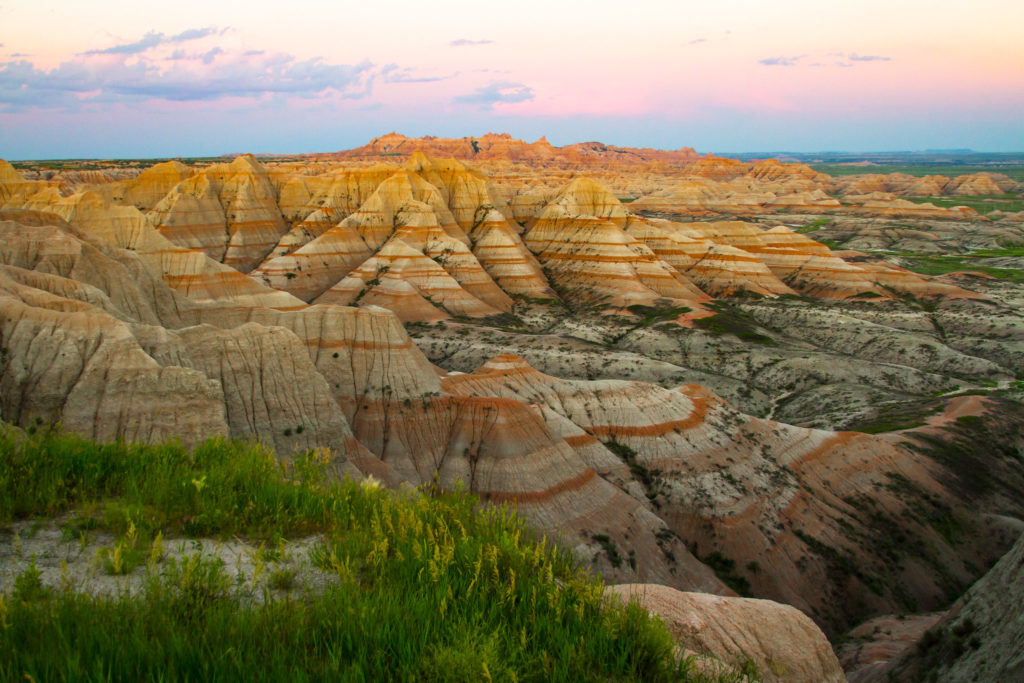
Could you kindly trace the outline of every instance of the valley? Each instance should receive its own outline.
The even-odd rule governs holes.
[[[332,478],[372,478],[392,488],[463,487],[488,505],[508,504],[608,583],[650,583],[684,591],[772,599],[802,611],[837,645],[867,620],[947,610],[1011,548],[1024,528],[1024,179],[1010,167],[949,176],[937,171],[824,174],[810,165],[584,143],[560,147],[498,135],[456,139],[389,136],[333,154],[77,164],[0,164],[0,416],[19,430],[55,424],[95,441],[199,444],[213,436],[259,440],[285,463],[310,451],[320,453]]]

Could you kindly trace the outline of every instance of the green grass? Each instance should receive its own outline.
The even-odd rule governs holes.
[[[940,412],[944,406],[941,401],[924,401],[922,402],[911,402],[904,404],[891,405],[880,408],[879,413],[876,417],[860,421],[846,426],[845,429],[849,431],[856,431],[873,434],[909,429],[926,424],[927,418]]]
[[[800,234],[806,234],[818,231],[825,227],[832,219],[828,217],[819,217],[796,229],[795,231]]]
[[[674,320],[680,316],[691,311],[690,307],[654,307],[638,304],[627,306],[627,310],[641,318],[637,326],[646,327],[659,322]]]
[[[190,451],[178,445],[98,444],[48,428],[28,436],[9,428],[0,433],[0,522],[65,513],[133,539],[160,531],[223,536],[242,534],[264,537],[320,531],[324,539],[311,554],[312,562],[331,579],[319,593],[297,586],[293,575],[270,576],[270,582],[291,589],[282,597],[266,592],[263,605],[235,587],[219,560],[196,555],[147,564],[144,588],[136,595],[97,596],[44,586],[32,565],[0,599],[0,680],[48,680],[700,680],[691,659],[676,659],[669,631],[639,606],[605,603],[601,581],[578,568],[569,552],[535,537],[517,516],[505,508],[485,507],[465,492],[430,489],[400,493],[327,477],[322,459],[311,453],[285,468],[259,445],[216,438]]]
[[[1018,181],[1024,181],[1024,165],[990,166],[985,166],[954,164],[882,164],[866,166],[860,166],[844,164],[810,164],[814,170],[836,177],[853,175],[902,173],[920,177],[928,175],[942,175],[950,178],[958,176],[985,172],[1005,175]]]
[[[717,312],[711,316],[697,319],[693,321],[696,326],[716,336],[728,334],[734,335],[741,340],[773,346],[777,344],[774,339],[758,332],[759,326],[753,316],[724,302],[716,301],[708,306]]]
[[[966,196],[944,197],[905,197],[903,198],[916,203],[931,203],[939,207],[967,206],[982,214],[998,210],[1006,212],[1018,212],[1024,210],[1024,199],[1016,195],[997,195],[993,196]]]
[[[978,272],[999,280],[1017,283],[1024,283],[1024,269],[998,268],[975,263],[976,259],[990,257],[1001,250],[990,250],[986,252],[972,252],[968,254],[956,255],[932,255],[912,253],[897,253],[906,262],[905,266],[911,271],[927,275],[941,275],[953,272],[968,271]]]

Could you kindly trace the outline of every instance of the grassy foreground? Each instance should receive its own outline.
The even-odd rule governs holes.
[[[271,538],[318,532],[324,539],[311,553],[312,562],[329,577],[325,587],[258,599],[237,587],[219,562],[197,555],[161,562],[153,552],[145,563],[143,588],[132,595],[94,596],[67,587],[44,586],[31,566],[0,599],[0,680],[701,680],[690,659],[677,660],[667,628],[636,605],[606,604],[600,581],[576,568],[568,552],[537,540],[514,514],[505,509],[482,508],[467,493],[430,491],[400,493],[325,477],[322,454],[311,452],[286,468],[258,445],[216,438],[190,451],[178,445],[97,444],[45,427],[31,436],[9,428],[0,430],[0,522],[64,514],[68,534],[101,527],[132,539],[132,548],[159,543],[163,535]]]

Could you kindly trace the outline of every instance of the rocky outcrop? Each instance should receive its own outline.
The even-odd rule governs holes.
[[[649,305],[665,300],[696,308],[709,298],[644,244],[623,231],[626,220],[626,211],[607,191],[590,182],[575,181],[555,200],[546,207],[524,236],[524,243],[535,255],[554,285],[575,300],[607,305],[625,306],[638,304]]]
[[[754,664],[759,680],[825,683],[845,683],[846,678],[826,637],[811,620],[794,608],[776,602],[681,592],[665,586],[650,584],[609,585],[605,594],[613,599],[637,602],[665,622],[684,654],[695,657],[698,668],[713,674],[730,670],[749,672]]]
[[[254,157],[239,156],[229,164],[217,164],[181,182],[153,207],[151,217],[160,232],[173,243],[181,247],[201,250],[209,257],[242,272],[248,272],[261,262],[288,230],[277,202],[277,193],[265,169]]]
[[[569,167],[604,164],[610,162],[617,164],[642,165],[659,162],[677,164],[691,161],[699,157],[692,148],[683,148],[677,151],[625,148],[593,142],[554,147],[543,137],[533,143],[513,139],[509,134],[489,134],[476,138],[469,137],[454,139],[432,137],[410,138],[393,132],[373,139],[364,146],[331,154],[311,156],[315,158],[345,158],[362,159],[367,158],[410,157],[421,150],[433,156],[450,157],[465,160],[506,160],[539,164],[558,167]]]
[[[873,670],[861,680],[937,680],[954,682],[983,680],[998,681],[1014,681],[1024,679],[1024,615],[1019,608],[1024,587],[1024,537],[1020,538],[1006,555],[956,602],[943,618],[926,631],[904,658],[889,666]]]
[[[109,246],[133,251],[156,272],[161,274],[169,286],[197,301],[216,301],[233,300],[240,304],[292,309],[303,306],[302,302],[284,292],[271,289],[228,266],[218,263],[199,250],[181,248],[171,243],[156,230],[147,217],[133,207],[111,204],[96,193],[85,191],[65,198],[45,191],[28,197],[22,202],[9,202],[8,206],[19,206],[56,215],[79,226],[90,236]]]
[[[13,198],[33,194],[44,187],[43,183],[26,179],[7,161],[0,159],[0,207]]]
[[[120,188],[112,190],[113,199],[134,206],[143,211],[149,211],[158,203],[175,187],[194,173],[193,169],[178,161],[170,161],[154,165],[144,170],[136,177],[122,183]]]

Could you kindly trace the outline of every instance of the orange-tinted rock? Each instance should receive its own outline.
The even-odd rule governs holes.
[[[155,229],[147,217],[134,207],[108,204],[97,193],[85,192],[63,198],[58,195],[47,192],[29,197],[26,207],[58,215],[109,246],[132,250],[173,288],[197,301],[231,300],[243,305],[259,305],[277,308],[300,308],[303,303],[287,293],[273,290],[234,269],[210,259],[202,251],[185,249],[172,244]]]
[[[193,174],[193,169],[177,161],[169,161],[154,165],[144,170],[136,177],[123,183],[120,190],[115,192],[115,199],[144,211],[150,210],[158,203],[175,187],[181,182]]]
[[[758,256],[733,246],[717,244],[709,240],[692,237],[693,233],[686,225],[663,220],[631,218],[627,226],[627,232],[643,242],[662,258],[704,291],[714,296],[722,296],[746,291],[769,296],[794,292],[779,280]]]
[[[201,249],[210,257],[243,272],[251,271],[273,249],[287,229],[276,200],[276,192],[266,170],[252,156],[240,156],[229,164],[217,164],[180,183],[152,209],[151,215],[160,232],[177,246]]]
[[[408,138],[395,132],[372,139],[368,144],[358,148],[314,157],[339,158],[369,158],[410,157],[419,150],[436,157],[452,157],[465,160],[505,160],[563,167],[590,166],[608,163],[638,165],[657,163],[666,164],[678,164],[692,161],[700,156],[691,148],[683,148],[674,151],[625,148],[593,142],[581,143],[555,148],[543,137],[532,144],[514,139],[509,134],[487,134],[478,138],[451,139],[428,136],[421,138]]]
[[[555,294],[549,285],[537,260],[527,248],[518,232],[512,228],[501,213],[491,208],[469,232],[473,245],[473,252],[480,264],[503,290],[513,296],[518,295],[534,298],[554,298]]]
[[[325,221],[335,224],[354,212],[365,202],[378,186],[397,171],[395,167],[380,164],[368,168],[346,169],[315,176],[293,176],[282,180],[279,192],[279,206],[284,218],[293,221],[307,219],[312,212],[321,211]]]
[[[979,196],[986,195],[1000,195],[1013,185],[1014,181],[1006,176],[1002,176],[998,178],[1003,181],[1002,185],[997,181],[997,175],[985,173],[965,175],[953,179],[945,186],[945,193],[951,195]]]
[[[653,305],[660,300],[672,300],[695,307],[709,298],[689,282],[648,247],[625,232],[626,211],[610,193],[591,181],[576,180],[557,199],[550,203],[524,236],[525,245],[533,252],[553,283],[577,300],[621,306],[637,304]]]
[[[0,158],[0,207],[4,203],[16,196],[23,196],[33,194],[42,188],[42,183],[27,180],[12,166],[6,161]]]

